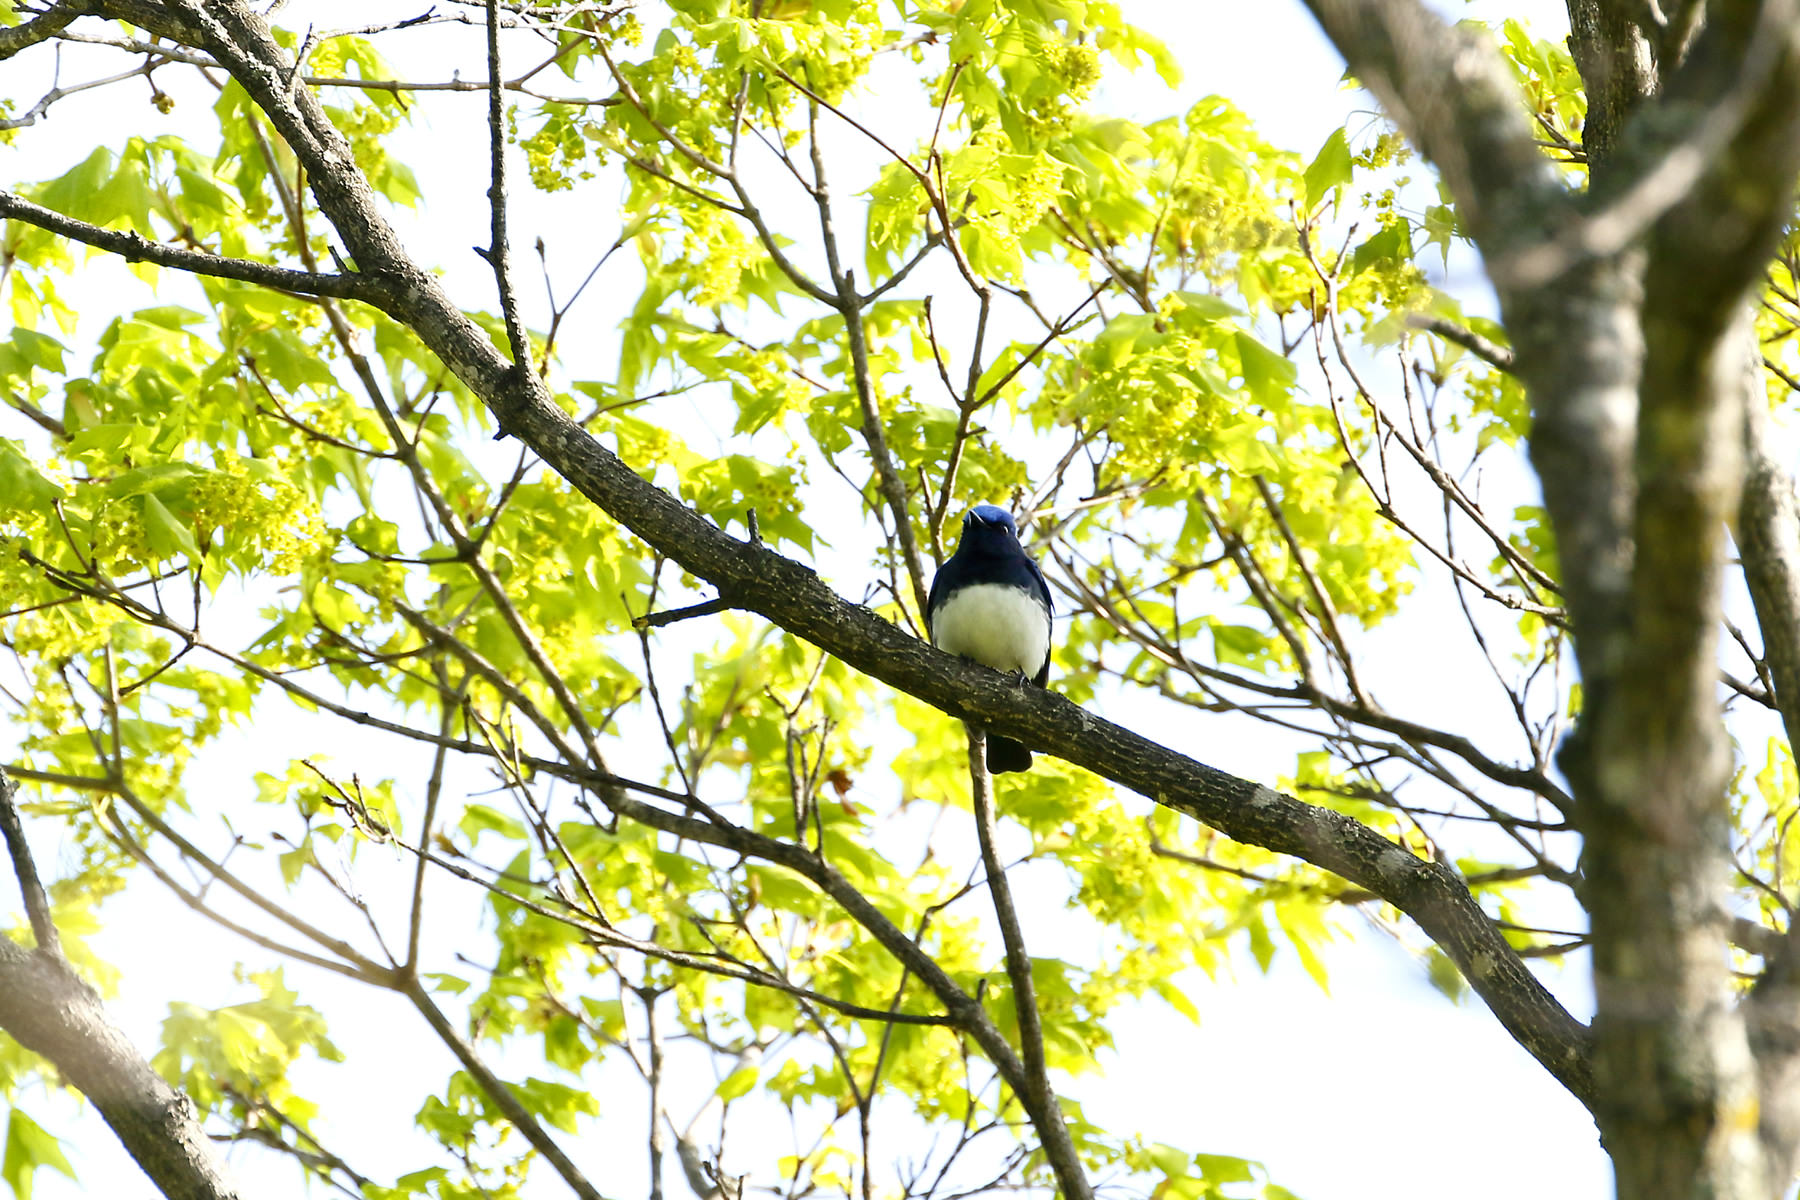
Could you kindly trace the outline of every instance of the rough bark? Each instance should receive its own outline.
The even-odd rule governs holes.
[[[1602,170],[1619,140],[1627,119],[1644,99],[1656,94],[1658,79],[1658,47],[1652,45],[1640,23],[1647,8],[1641,4],[1623,4],[1615,0],[1569,0],[1567,7],[1570,20],[1569,48],[1586,87],[1587,113],[1581,130],[1583,147],[1595,169]]]
[[[1621,1196],[1687,1195],[1760,1196],[1784,1191],[1791,1156],[1778,1113],[1788,1098],[1758,1086],[1779,1083],[1793,1068],[1774,1039],[1760,1036],[1761,1079],[1726,967],[1730,745],[1716,693],[1727,521],[1740,513],[1748,305],[1791,207],[1793,174],[1800,159],[1800,83],[1791,13],[1771,23],[1767,6],[1717,4],[1690,56],[1669,79],[1665,100],[1643,110],[1641,143],[1628,132],[1620,155],[1629,157],[1702,127],[1707,113],[1742,104],[1742,119],[1693,188],[1658,220],[1648,240],[1643,323],[1646,351],[1640,400],[1631,626],[1620,687],[1593,716],[1592,788],[1577,794],[1595,952],[1597,1115],[1617,1164]],[[1771,1121],[1755,1120],[1766,1102]]]
[[[29,47],[52,37],[84,13],[86,7],[75,0],[60,0],[31,20],[0,30],[0,62]]]
[[[1717,341],[1702,361],[1651,313],[1669,298],[1652,287],[1645,306],[1650,345],[1642,394],[1632,631],[1616,687],[1587,717],[1592,731],[1577,797],[1577,822],[1584,836],[1582,900],[1590,915],[1596,994],[1596,1116],[1614,1158],[1621,1197],[1690,1195],[1686,1181],[1708,1179],[1715,1195],[1753,1197],[1768,1193],[1755,1136],[1756,1089],[1744,1028],[1732,1000],[1727,964],[1728,820],[1726,794],[1732,756],[1716,695],[1725,520],[1736,506],[1742,412],[1728,383],[1740,365]]]
[[[108,1019],[98,995],[74,974],[68,963],[41,951],[29,951],[0,938],[0,1027],[27,1048],[53,1062],[61,1075],[91,1101],[150,1180],[169,1200],[232,1200],[241,1195],[215,1156],[190,1100],[167,1084]]]

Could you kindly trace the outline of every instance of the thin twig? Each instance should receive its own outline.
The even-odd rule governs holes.
[[[491,244],[485,256],[495,274],[508,341],[516,371],[522,372],[528,368],[530,344],[519,314],[517,297],[511,277],[506,215],[505,132],[501,94],[502,86],[498,33],[497,0],[487,0],[487,38],[491,185],[488,193],[491,218]]]
[[[1434,334],[1469,351],[1496,368],[1511,373],[1514,368],[1514,355],[1512,349],[1500,345],[1468,328],[1446,318],[1424,314],[1413,314],[1407,321],[1409,326]]]
[[[408,947],[404,968],[409,974],[417,969],[424,911],[423,907],[426,859],[421,855],[416,865],[409,917]],[[420,845],[429,845],[443,788],[448,747],[440,741],[435,750],[432,769],[427,786],[426,805],[419,832]],[[445,738],[449,737],[454,719],[467,692],[469,677],[465,677],[464,684],[453,697],[444,701],[439,733]]]
[[[1316,573],[1306,558],[1303,550],[1266,478],[1260,474],[1255,474],[1253,481],[1308,588],[1319,608],[1319,621],[1328,639],[1337,652],[1347,685],[1358,703],[1366,710],[1376,707],[1359,682],[1349,649],[1342,635],[1337,612]]]

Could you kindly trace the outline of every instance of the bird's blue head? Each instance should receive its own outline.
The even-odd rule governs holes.
[[[1002,508],[987,503],[974,507],[966,516],[964,522],[965,529],[970,530],[977,526],[996,527],[1003,528],[1017,536],[1015,521],[1011,514]]]
[[[997,553],[1016,553],[1019,543],[1016,524],[1010,512],[993,505],[983,504],[975,507],[964,518],[961,546],[976,554]]]

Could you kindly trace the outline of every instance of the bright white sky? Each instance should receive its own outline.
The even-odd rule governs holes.
[[[1267,977],[1246,965],[1235,978],[1194,982],[1192,994],[1204,1018],[1197,1030],[1159,1007],[1117,1024],[1119,1048],[1104,1078],[1077,1083],[1089,1119],[1191,1149],[1260,1158],[1274,1179],[1307,1200],[1375,1200],[1446,1193],[1464,1200],[1505,1200],[1536,1193],[1577,1199],[1610,1194],[1609,1171],[1587,1114],[1507,1037],[1477,1000],[1453,1007],[1428,985],[1415,961],[1377,933],[1331,955],[1332,994],[1322,995],[1286,953]],[[1205,93],[1225,94],[1254,117],[1270,141],[1308,155],[1368,99],[1339,85],[1342,66],[1296,0],[1122,0],[1127,16],[1168,41],[1187,77],[1175,96],[1150,74],[1110,83],[1096,106],[1143,119],[1179,112]],[[405,1135],[416,1092],[387,1082],[415,1074],[440,1081],[451,1065],[441,1047],[405,1032],[414,1019],[395,1002],[325,983],[317,994],[330,997],[334,1037],[360,1069],[359,1087],[326,1092],[328,1144],[379,1177],[384,1170],[383,1140]],[[100,946],[125,972],[114,1012],[141,1047],[154,1046],[156,1028],[174,998],[210,1005],[242,1000],[229,967],[246,952],[144,887],[141,900],[108,909]],[[426,184],[427,206],[408,234],[425,240],[470,304],[486,304],[485,271],[465,249],[486,240],[482,189],[446,183],[466,178],[468,136],[425,127],[401,153]],[[98,1119],[64,1103],[32,1107],[63,1138],[82,1170],[82,1188],[40,1173],[40,1197],[149,1195],[148,1187]],[[55,109],[56,138],[27,130],[22,148],[50,174],[110,135],[105,104]],[[1443,3],[1456,16],[1524,15],[1542,36],[1561,36],[1567,19],[1552,1]],[[1195,752],[1226,769],[1264,779],[1280,770],[1234,731]],[[604,1191],[635,1195],[633,1177],[610,1173],[603,1126],[569,1145]],[[1546,978],[1578,1014],[1590,1009],[1583,961]],[[271,731],[242,730],[220,779],[241,779]],[[292,1195],[291,1174],[245,1177],[249,1194]],[[566,1194],[545,1173],[535,1196]],[[367,5],[376,15],[425,6]],[[290,967],[289,978],[314,987],[313,975]],[[1396,644],[1387,661],[1407,665],[1411,658]],[[307,737],[306,723],[297,720],[284,739]],[[1394,687],[1417,685],[1396,665]],[[358,736],[335,731],[349,755]],[[588,220],[610,221],[589,199]],[[587,314],[601,325],[612,319],[598,307]],[[634,1164],[642,1149],[618,1148]],[[7,84],[28,94],[35,80]],[[1192,728],[1165,736],[1178,745]]]

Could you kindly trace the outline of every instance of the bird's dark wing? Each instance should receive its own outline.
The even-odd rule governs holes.
[[[1044,607],[1047,614],[1053,614],[1054,608],[1051,593],[1044,575],[1035,559],[1026,553],[1025,561],[1029,571],[1032,590]]]
[[[1046,578],[1035,559],[1028,554],[1024,556],[1028,569],[1033,593],[1044,607],[1046,623],[1050,622],[1054,612],[1054,607]],[[1051,649],[1048,642],[1045,661],[1033,678],[1033,682],[1039,687],[1046,687],[1051,657]]]
[[[953,577],[960,569],[957,564],[956,556],[954,554],[934,575],[928,590],[926,611],[924,615],[927,629],[928,641],[932,638],[933,617],[942,600],[947,598],[948,588],[946,581],[948,577]]]

